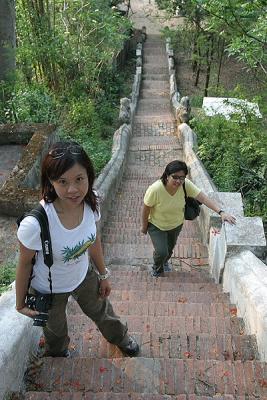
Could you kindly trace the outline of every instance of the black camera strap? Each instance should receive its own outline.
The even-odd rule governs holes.
[[[50,234],[48,218],[45,210],[41,204],[38,204],[38,206],[30,211],[26,213],[20,218],[17,221],[18,226],[22,219],[27,216],[31,216],[35,217],[38,221],[41,229],[41,235],[40,233],[41,238],[43,255],[44,259],[44,262],[47,266],[49,270],[49,276],[48,278],[51,295],[52,295],[52,285],[51,266],[53,265],[53,261],[52,246]]]

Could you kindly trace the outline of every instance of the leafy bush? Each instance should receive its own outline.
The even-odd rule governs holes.
[[[267,140],[266,131],[264,127],[264,121],[255,118],[252,114],[246,111],[246,123],[240,114],[233,115],[231,119],[227,120],[221,116],[208,117],[203,115],[200,115],[192,120],[191,124],[198,137],[198,154],[215,183],[220,191],[237,191],[242,194],[244,201],[246,215],[259,215],[267,219],[266,199],[267,189],[267,156],[266,152],[267,144]]]
[[[14,263],[7,263],[7,264],[0,266],[0,293],[3,293],[7,288],[15,279],[16,270],[15,265]]]
[[[61,128],[58,134],[63,138],[67,140],[74,140],[83,146],[93,163],[96,173],[99,174],[101,170],[109,160],[111,156],[111,151],[112,137],[103,139],[98,133],[93,133],[89,131],[87,127],[81,127],[80,129],[68,131]]]
[[[22,122],[31,123],[36,123],[40,122],[49,123],[55,122],[56,118],[56,101],[52,92],[47,89],[44,85],[38,85],[33,83],[27,86],[22,82],[17,82],[13,91],[9,94],[6,102],[2,103],[2,107],[0,107],[0,123],[18,123]]]

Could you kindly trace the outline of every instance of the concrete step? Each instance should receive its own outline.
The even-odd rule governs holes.
[[[157,121],[153,122],[154,121],[142,122],[135,122],[133,125],[133,131],[134,133],[136,129],[141,129],[146,130],[148,134],[150,134],[156,131],[161,133],[162,135],[166,135],[170,134],[170,130],[172,133],[177,127],[177,122],[173,119],[172,121],[168,122],[161,122]]]
[[[187,316],[173,316],[169,317],[165,316],[149,316],[145,315],[141,316],[125,315],[120,319],[127,324],[130,333],[139,333],[137,334],[151,333],[160,335],[168,333],[169,334],[184,334],[188,335],[193,334],[208,334],[214,336],[221,334],[227,334],[240,335],[244,334],[244,325],[241,319],[233,317]],[[88,331],[92,332],[97,329],[92,321],[88,319],[85,315],[70,315],[68,319],[69,332],[73,332],[77,331],[81,334]]]
[[[165,50],[166,46],[165,41],[160,38],[157,38],[153,39],[149,39],[144,42],[144,47],[143,45],[144,50],[145,50],[152,47],[160,48],[164,48]]]
[[[157,395],[177,395],[181,394],[192,395],[191,399],[195,399],[194,395],[203,396],[205,400],[215,395],[218,400],[218,395],[225,399],[229,399],[228,395],[237,396],[244,396],[244,400],[249,398],[246,396],[255,396],[255,398],[266,399],[267,394],[266,379],[266,364],[258,361],[243,361],[192,360],[166,359],[154,358],[156,359],[137,357],[139,358],[122,358],[104,359],[88,358],[70,359],[50,358],[44,359],[43,367],[40,373],[28,387],[28,390],[36,390],[42,392],[83,392],[83,399],[91,399],[91,392],[96,393],[110,392],[117,393],[127,393],[129,399],[129,393],[135,393],[152,394],[156,400]]]
[[[257,345],[255,336],[221,334],[214,336],[207,334],[193,335],[172,335],[166,334],[160,335],[148,333],[149,334],[136,334],[132,332],[141,348],[139,356],[149,358],[165,358],[163,359],[174,358],[178,359],[215,360],[222,361],[229,360],[233,361],[238,360],[244,361],[258,359]],[[83,357],[98,358],[122,358],[123,354],[118,347],[107,342],[99,332],[91,330],[82,334],[78,332],[70,334],[70,347],[73,358]]]
[[[169,85],[169,74],[167,73],[144,73],[142,76],[142,82],[151,81],[163,81],[168,83]]]
[[[132,138],[135,138],[136,136],[143,137],[142,142],[149,143],[153,143],[155,139],[161,144],[169,142],[170,138],[174,136],[177,129],[175,122],[170,118],[166,121],[161,121],[151,120],[150,124],[148,120],[138,121],[139,117],[135,116],[135,125],[134,123]],[[176,137],[171,140],[176,141],[179,139]],[[159,138],[155,138],[156,135]],[[131,141],[130,144],[131,146]]]
[[[162,395],[146,393],[133,393],[135,392],[127,393],[102,392],[97,393],[87,392],[64,392],[61,391],[57,392],[29,392],[24,395],[19,395],[18,400],[187,400],[188,398],[186,394],[182,394],[175,396],[166,394]],[[255,400],[255,396],[246,396],[246,399],[244,396],[222,395],[216,395],[216,400]],[[210,400],[211,397],[204,396],[190,395],[190,400]],[[262,400],[266,400],[266,398],[262,398]],[[16,396],[16,392],[14,395]]]
[[[99,393],[85,392],[65,392],[61,391],[57,392],[29,392],[24,395],[19,394],[15,399],[22,400],[187,400],[188,398],[186,394],[181,394],[176,396],[170,395],[160,395],[156,394],[131,392],[132,393],[122,393],[106,392],[100,391]],[[216,396],[216,400],[255,400],[255,396],[246,396],[246,399],[244,396],[220,395]],[[204,396],[190,395],[190,400],[210,400],[211,397]],[[266,398],[262,398],[262,400],[266,400]],[[13,394],[16,396],[16,393]]]
[[[144,52],[144,55],[147,56],[155,56],[153,57],[160,56],[158,57],[162,58],[164,57],[166,60],[166,49],[165,47],[161,47],[149,46],[148,48],[147,46]]]
[[[175,121],[174,117],[170,112],[169,114],[159,115],[135,115],[134,119],[135,123],[174,123]]]
[[[161,291],[160,293],[156,290],[149,290],[145,292],[138,290],[134,290],[129,288],[126,290],[118,290],[113,288],[110,295],[110,300],[113,301],[133,301],[131,302],[146,301],[175,302],[183,304],[196,303],[210,304],[211,303],[222,303],[230,304],[229,295],[225,293],[218,293],[214,292],[210,293],[200,292],[185,292],[187,291],[175,292]]]
[[[154,136],[153,141],[149,137],[149,144],[143,144],[139,139],[140,144],[137,144],[133,145],[133,143],[130,144],[129,153],[135,153],[137,158],[144,161],[146,159],[147,155],[148,154],[152,154],[156,151],[159,151],[166,150],[166,151],[174,149],[181,152],[182,154],[182,147],[180,143],[174,136],[174,138],[170,137],[166,139],[170,139],[164,143],[163,144],[161,140],[155,143],[154,138],[158,138]],[[160,139],[162,138],[157,137]]]
[[[170,102],[169,98],[153,98],[153,97],[149,99],[140,99],[138,103],[138,107],[147,107],[152,105],[155,106],[159,107],[160,106],[164,106],[165,108],[170,107]]]
[[[200,282],[196,283],[186,282],[182,282],[178,279],[176,279],[176,272],[173,272],[170,277],[168,272],[165,276],[158,279],[152,278],[147,272],[147,277],[146,281],[136,281],[132,278],[130,285],[132,291],[133,290],[148,291],[152,290],[159,291],[171,291],[174,293],[193,292],[214,293],[221,294],[221,287],[217,286],[213,283]],[[129,280],[127,281],[124,277],[120,278],[118,276],[109,278],[111,279],[113,289],[122,290],[126,290],[129,286]]]
[[[141,244],[150,243],[150,241],[149,236],[144,237],[141,233],[140,228],[139,226],[139,231],[137,228],[135,234],[134,232],[130,232],[125,229],[124,228],[123,231],[115,233],[107,233],[107,231],[104,231],[102,235],[102,241],[104,245],[112,244],[116,245],[123,244],[134,244],[138,243]],[[137,219],[139,218],[140,220],[140,212],[134,211],[130,212],[126,209],[125,211],[120,210],[120,216],[128,220],[128,217],[133,216]],[[140,206],[140,208],[142,204],[141,202]],[[119,229],[122,229],[120,226]]]
[[[156,104],[156,102],[150,102],[147,100],[140,100],[140,102],[137,107],[137,112],[136,114],[137,116],[141,114],[146,114],[148,115],[154,113],[161,114],[165,115],[164,114],[170,113],[170,106],[169,101],[165,102],[165,104],[162,102],[160,102]]]
[[[165,80],[166,79],[160,80],[148,80],[148,79],[142,81],[141,89],[141,93],[142,93],[142,89],[150,89],[154,90],[158,89],[169,90],[170,84],[169,86],[169,81]]]
[[[223,303],[212,303],[208,304],[202,303],[187,303],[164,302],[162,303],[158,301],[140,301],[132,302],[128,300],[123,301],[112,301],[113,310],[120,316],[126,315],[131,316],[162,316],[166,317],[179,316],[201,316],[208,315],[211,317],[236,317],[237,311],[236,306],[227,302]],[[72,298],[68,303],[68,314],[75,315],[80,314],[81,310],[77,302]]]
[[[157,65],[161,63],[162,60],[167,66],[167,56],[166,54],[154,53],[149,52],[148,48],[148,54],[147,51],[146,51],[143,56],[143,61],[144,63],[155,64],[153,65],[157,64]],[[164,49],[165,51],[165,48]]]
[[[144,103],[138,104],[136,115],[146,115],[148,116],[153,114],[158,115],[166,115],[170,114],[170,106],[169,102],[164,104],[161,103],[157,104],[150,104],[150,103],[146,101],[146,103]]]
[[[130,243],[120,244],[112,243],[112,247],[110,243],[104,244],[105,258],[108,264],[113,263],[131,263],[135,266],[141,265],[145,265],[152,266],[153,262],[152,256],[153,250],[152,245],[147,242],[142,241],[137,243]],[[191,258],[191,250],[184,246],[175,247],[173,256],[179,259],[181,267],[186,267],[186,270],[191,269],[195,267],[202,268],[206,268],[208,265],[208,257],[198,258],[200,257]]]
[[[143,76],[149,75],[147,76],[154,75],[168,75],[168,68],[166,64],[167,63],[159,63],[159,61],[156,65],[148,63],[144,63],[143,66]]]
[[[139,101],[142,99],[152,98],[156,98],[163,99],[168,98],[169,100],[169,91],[168,89],[164,90],[156,89],[143,89],[140,96]]]

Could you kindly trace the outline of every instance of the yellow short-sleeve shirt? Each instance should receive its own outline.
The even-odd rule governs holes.
[[[180,185],[177,191],[174,195],[170,195],[167,191],[162,181],[159,179],[147,188],[144,198],[144,204],[147,206],[152,208],[149,215],[149,221],[154,225],[160,229],[164,231],[173,229],[180,225],[184,222],[184,214],[185,200],[184,193],[182,185]],[[185,185],[187,196],[194,198],[202,191],[188,179],[186,177]]]

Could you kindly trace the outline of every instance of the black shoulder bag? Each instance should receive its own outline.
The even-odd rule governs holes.
[[[184,216],[185,220],[193,220],[200,215],[200,205],[203,203],[201,203],[197,200],[191,197],[188,197],[186,191],[185,187],[185,183],[183,183],[183,188],[185,200],[185,205]]]

